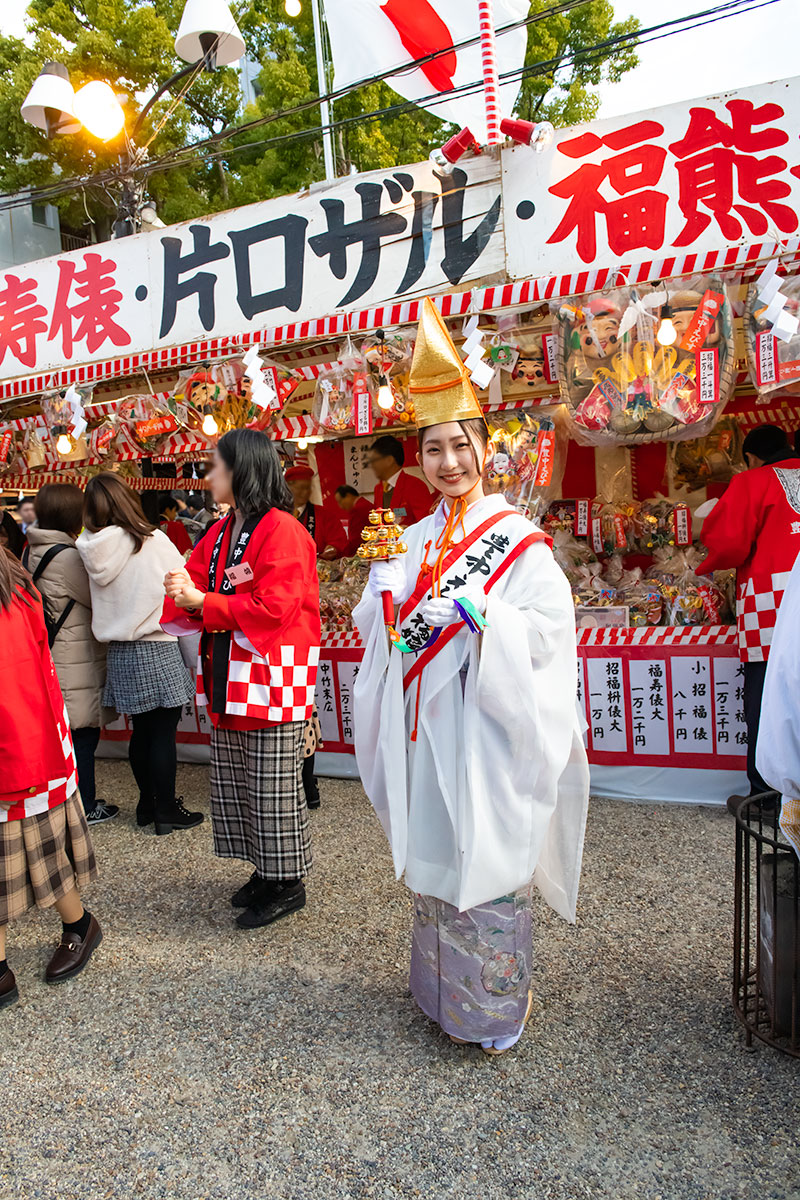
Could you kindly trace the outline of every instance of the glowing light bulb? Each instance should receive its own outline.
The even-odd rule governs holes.
[[[666,347],[671,346],[677,341],[678,333],[670,316],[666,315],[662,319],[656,335],[657,342],[662,346]]]
[[[285,12],[290,17],[298,17],[301,12],[301,5],[300,0],[285,0]]]
[[[202,424],[202,432],[207,436],[215,436],[218,432],[218,424],[212,413],[209,411],[204,416]]]
[[[381,381],[377,397],[377,402],[380,409],[384,411],[390,411],[394,405],[394,398],[391,389],[385,376],[381,376]]]
[[[298,450],[306,450],[309,444],[309,440],[304,437],[300,437],[297,442],[297,446]]]
[[[58,438],[56,442],[56,449],[59,454],[68,454],[72,452],[73,446],[70,438],[66,433],[62,433]]]
[[[75,93],[74,108],[75,115],[89,132],[102,141],[109,141],[121,132],[125,121],[125,114],[111,87],[104,81],[91,81],[82,87]]]

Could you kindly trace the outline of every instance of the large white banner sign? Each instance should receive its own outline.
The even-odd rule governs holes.
[[[0,380],[219,337],[232,336],[448,289],[502,272],[504,255],[499,173],[496,160],[480,157],[448,173],[440,173],[429,163],[362,175],[313,188],[309,193],[281,198],[0,271]]]
[[[540,155],[518,145],[503,154],[503,188],[508,274],[515,279],[552,276],[696,255],[699,268],[704,253],[744,243],[775,242],[796,237],[800,221],[800,82],[795,79],[560,130],[552,145]]]

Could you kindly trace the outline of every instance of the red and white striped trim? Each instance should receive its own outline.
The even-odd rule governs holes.
[[[486,116],[487,144],[492,145],[498,144],[500,140],[499,82],[496,55],[496,45],[493,6],[492,0],[479,0],[478,9],[481,44],[481,55]]]
[[[609,628],[578,630],[578,646],[663,645],[736,645],[737,632],[735,626],[687,626],[679,627]]]
[[[732,414],[743,430],[748,430],[763,424],[775,424],[784,428],[788,425],[792,428],[800,427],[800,406],[793,406],[784,404],[779,407],[770,407],[766,405],[756,405],[752,410],[745,412],[737,412]]]
[[[14,491],[37,488],[49,483],[73,483],[82,488],[86,486],[88,479],[76,471],[65,470],[57,473],[49,472],[33,473],[29,475],[7,476],[0,476],[0,491]],[[188,490],[208,490],[209,486],[205,479],[130,478],[121,476],[123,482],[134,491],[167,491],[173,488],[184,488]]]

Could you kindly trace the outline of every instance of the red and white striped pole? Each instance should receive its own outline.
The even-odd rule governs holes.
[[[485,98],[487,133],[487,144],[491,145],[500,143],[500,120],[499,89],[496,52],[496,45],[493,6],[493,0],[478,0],[482,66]]]

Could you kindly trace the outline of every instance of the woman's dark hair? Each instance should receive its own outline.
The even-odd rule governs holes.
[[[77,535],[83,526],[84,493],[77,485],[66,484],[46,484],[39,491],[34,502],[37,524],[40,529],[60,531],[69,535]]]
[[[456,422],[466,434],[472,446],[477,472],[482,473],[482,460],[483,454],[489,441],[489,431],[485,420],[481,417],[463,420]],[[425,434],[437,426],[428,426],[418,431],[418,445],[420,456],[423,450]]]
[[[277,452],[272,442],[265,434],[255,430],[235,429],[223,435],[217,443],[217,449],[223,461],[232,473],[232,490],[237,511],[245,518],[261,517],[274,508],[287,512],[293,511],[293,499],[284,478]]]
[[[89,481],[86,488],[84,514],[85,527],[91,532],[96,532],[109,526],[116,525],[127,531],[135,542],[134,554],[139,552],[146,538],[153,534],[154,526],[147,521],[138,495],[117,476],[111,473],[102,473]]]
[[[358,497],[359,495],[358,491],[350,485],[341,485],[336,490],[336,495],[341,497],[350,496]]]
[[[6,550],[0,546],[0,609],[7,610],[10,606],[15,595],[25,600],[25,593],[36,599],[38,594],[29,575],[15,557]]]
[[[21,556],[26,542],[20,526],[7,510],[2,510],[0,517],[0,525],[5,533],[8,540],[8,549],[18,560]]]

